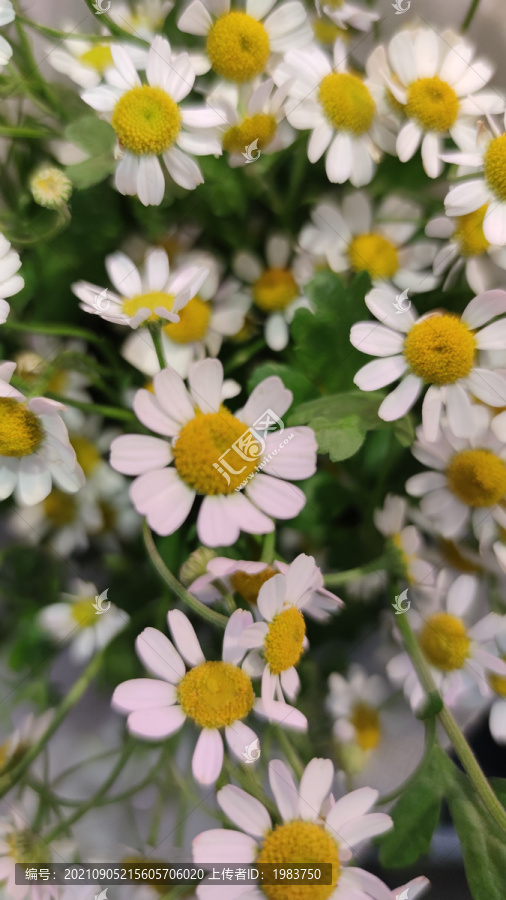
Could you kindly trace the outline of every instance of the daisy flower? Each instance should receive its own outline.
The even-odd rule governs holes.
[[[20,258],[18,253],[11,249],[11,245],[7,239],[0,233],[0,324],[5,323],[10,311],[10,305],[4,298],[10,297],[20,292],[24,286],[24,279],[17,273],[21,266]]]
[[[237,609],[229,619],[224,636],[222,661],[206,661],[194,629],[186,615],[177,609],[168,612],[168,623],[174,644],[161,632],[151,627],[146,628],[136,640],[137,654],[146,668],[155,678],[134,679],[119,685],[113,695],[112,704],[117,711],[128,714],[127,724],[131,734],[149,740],[163,740],[178,731],[188,717],[201,730],[192,759],[192,774],[200,784],[210,785],[217,780],[223,766],[224,748],[220,731],[223,727],[228,748],[236,758],[243,760],[243,750],[257,739],[257,734],[243,722],[252,710],[262,716],[268,715],[261,700],[256,700],[251,679],[238,665],[244,654],[238,642],[243,629],[252,621],[251,613]],[[269,709],[268,717],[286,727],[302,731],[307,727],[306,719],[300,712],[284,704],[278,704]]]
[[[201,171],[189,154],[202,155],[221,155],[221,146],[215,137],[205,131],[220,123],[222,117],[208,107],[182,109],[179,104],[191,91],[196,75],[186,52],[174,57],[168,40],[157,35],[150,48],[146,66],[147,83],[142,84],[130,54],[122,46],[112,45],[111,50],[117,71],[113,84],[103,85],[85,91],[81,98],[99,112],[108,114],[122,155],[115,176],[115,186],[121,194],[138,196],[143,205],[160,205],[165,189],[164,175],[158,157],[162,156],[170,176],[179,186],[191,190],[203,181]]]
[[[453,287],[457,280],[459,274],[464,268],[466,281],[474,292],[478,294],[498,286],[504,278],[504,272],[499,271],[506,268],[506,248],[492,245],[485,236],[483,230],[484,219],[488,206],[486,204],[472,212],[453,218],[445,216],[436,217],[428,222],[425,231],[428,236],[443,239],[447,241],[435,256],[433,268],[436,277],[440,277],[446,272],[446,278],[443,287],[443,291]]]
[[[497,743],[501,745],[506,745],[506,677],[492,671],[488,673],[488,681],[493,701],[490,711],[489,718],[489,726],[492,736]],[[506,633],[498,636],[497,641],[502,660],[506,662]]]
[[[368,32],[372,27],[373,23],[377,21],[380,17],[379,13],[359,4],[351,3],[341,0],[329,0],[322,4],[322,11],[331,21],[341,29],[351,28],[360,31]]]
[[[421,429],[417,429],[417,440],[411,448],[415,458],[431,470],[412,476],[406,483],[406,490],[411,496],[422,497],[421,512],[431,520],[438,531],[444,538],[460,538],[470,526],[482,546],[490,545],[496,537],[498,527],[506,528],[506,446],[490,429],[491,416],[484,407],[474,406],[471,417],[472,435],[468,438],[458,438],[445,422],[442,426],[440,437],[431,443],[426,440]]]
[[[188,375],[191,364],[207,356],[218,356],[224,338],[237,334],[243,326],[251,301],[236,279],[230,277],[221,282],[222,267],[211,253],[195,251],[178,257],[178,264],[184,267],[208,272],[196,293],[179,312],[179,321],[162,326],[160,335],[165,359],[168,365],[185,379]],[[150,378],[160,370],[158,358],[150,335],[133,332],[127,339],[121,352],[127,361]]]
[[[236,786],[228,785],[217,792],[217,800],[221,809],[238,830],[214,829],[202,832],[192,842],[194,864],[250,864],[301,865],[301,860],[316,865],[326,863],[332,865],[332,885],[324,889],[327,900],[345,900],[353,895],[365,899],[390,900],[391,892],[377,877],[357,867],[347,865],[353,857],[353,847],[392,828],[392,819],[386,814],[369,812],[379,796],[377,791],[367,787],[351,792],[336,802],[330,793],[334,779],[334,769],[331,760],[313,758],[305,768],[298,787],[289,768],[279,758],[269,762],[269,782],[282,822],[274,826],[267,810],[261,802]],[[272,890],[260,884],[248,890],[248,900],[261,900],[272,895]],[[215,887],[203,884],[197,888],[197,897],[202,900],[215,896]],[[314,895],[314,886],[298,886],[297,893],[299,900],[310,900]],[[227,888],[230,900],[244,896],[244,887]],[[280,896],[284,899],[292,895],[294,888],[285,888]]]
[[[485,212],[482,223],[484,238],[492,244],[503,247],[506,243],[506,131],[500,133],[489,117],[488,124],[494,128],[493,132],[484,127],[474,132],[474,139],[470,140],[468,135],[464,135],[462,142],[457,141],[462,150],[444,155],[445,161],[459,164],[464,169],[458,174],[468,174],[475,171],[471,178],[451,187],[445,199],[445,208],[447,215],[454,217],[477,213],[485,206]],[[506,113],[503,125],[506,129]]]
[[[197,293],[209,271],[201,266],[182,266],[171,273],[167,253],[162,248],[152,248],[147,251],[142,273],[128,256],[120,251],[105,258],[105,264],[108,275],[117,292],[113,292],[85,281],[75,282],[71,289],[81,302],[80,307],[85,311],[115,324],[129,325],[133,330],[146,322],[153,322],[161,319],[177,324],[180,320],[180,311]]]
[[[403,29],[392,37],[385,52],[385,66],[383,73],[385,84],[395,103],[400,104],[399,112],[403,120],[396,142],[396,151],[401,163],[411,159],[420,145],[423,165],[427,175],[432,178],[439,177],[443,167],[441,158],[445,137],[450,135],[458,146],[469,130],[471,118],[504,112],[504,101],[496,91],[483,91],[493,73],[493,66],[481,59],[474,60],[474,47],[460,35],[447,32],[440,35],[432,28]]]
[[[240,251],[233,261],[234,273],[244,282],[250,284],[254,303],[267,316],[265,324],[265,339],[268,346],[273,350],[279,351],[285,348],[289,339],[289,325],[297,309],[303,307],[310,308],[310,303],[304,294],[293,259],[291,266],[292,248],[289,240],[284,235],[272,235],[266,242],[265,252],[266,264],[251,251]]]
[[[72,840],[57,840],[48,845],[32,827],[31,823],[36,820],[37,802],[34,792],[30,796],[25,789],[22,802],[9,803],[10,818],[0,820],[0,881],[2,894],[11,900],[57,900],[60,896],[60,888],[56,885],[47,882],[16,884],[16,864],[42,866],[74,857],[76,847]]]
[[[375,124],[376,106],[367,84],[359,75],[347,71],[346,50],[341,40],[335,40],[332,60],[320,49],[314,45],[301,50],[289,51],[274,73],[275,82],[280,85],[292,78],[290,97],[286,107],[288,121],[294,128],[312,131],[308,146],[308,160],[315,164],[326,152],[325,165],[328,180],[333,183],[343,183],[349,180],[354,187],[360,187],[370,182],[374,174],[376,162],[380,155],[376,141]]]
[[[101,82],[117,79],[115,64],[112,52],[112,44],[104,37],[104,43],[76,40],[72,39],[64,40],[49,53],[47,58],[51,66],[58,72],[67,76],[80,87],[84,89],[96,88]],[[147,60],[147,51],[137,45],[121,43],[121,47],[129,54],[136,69],[145,69]]]
[[[275,89],[273,79],[268,79],[261,82],[241,86],[222,82],[209,94],[207,101],[214,108],[221,108],[224,120],[220,130],[223,149],[229,153],[229,164],[233,167],[246,165],[263,153],[269,154],[289,146],[294,141],[294,132],[285,120],[284,107],[290,85],[289,81]]]
[[[47,729],[54,715],[54,710],[50,709],[45,711],[42,715],[36,717],[31,713],[24,717],[20,723],[2,744],[0,744],[0,772],[4,773],[8,769],[20,762],[27,751],[40,739]]]
[[[407,525],[408,506],[405,499],[389,493],[385,499],[383,508],[374,511],[374,522],[377,528],[384,536],[389,538],[393,547],[397,563],[402,575],[410,584],[424,587],[429,586],[433,583],[433,566],[422,557],[424,545],[419,529],[414,525]]]
[[[240,83],[248,82],[272,68],[279,56],[292,49],[305,46],[311,41],[312,33],[304,6],[296,0],[276,5],[276,0],[246,0],[245,8],[231,9],[230,0],[220,0],[219,5],[210,0],[193,0],[178,20],[178,27],[181,31],[206,38],[206,51],[199,66],[199,72],[206,72],[212,69],[216,75],[228,81]]]
[[[10,0],[0,0],[0,26],[4,26],[14,21],[15,17],[14,9]],[[12,47],[3,36],[0,36],[0,66],[5,67],[12,56]]]
[[[378,412],[379,417],[389,422],[400,418],[410,410],[428,385],[422,408],[423,429],[426,440],[435,440],[438,434],[442,408],[446,406],[449,424],[456,436],[467,436],[472,426],[470,395],[491,406],[504,406],[506,402],[506,377],[480,365],[479,351],[506,348],[506,319],[494,320],[506,312],[506,291],[494,290],[479,294],[468,303],[460,317],[452,313],[436,311],[418,317],[413,305],[399,313],[395,291],[388,288],[376,288],[365,296],[366,306],[382,324],[360,322],[352,326],[350,340],[353,346],[365,353],[383,358],[368,363],[357,372],[353,382],[363,391],[378,390],[401,378],[400,384],[383,400]]]
[[[181,377],[171,369],[163,369],[153,380],[154,394],[142,388],[135,396],[134,410],[142,424],[164,438],[136,434],[120,436],[113,441],[111,448],[111,466],[121,473],[138,476],[129,490],[136,510],[146,517],[149,525],[157,534],[168,535],[177,530],[188,516],[197,495],[204,497],[198,513],[197,530],[199,540],[208,546],[229,546],[238,539],[240,530],[262,535],[274,529],[273,516],[279,519],[294,518],[305,505],[306,499],[302,490],[283,479],[306,479],[316,470],[316,441],[312,428],[301,426],[291,429],[292,439],[279,450],[274,461],[264,461],[273,449],[279,446],[279,431],[263,435],[276,416],[278,423],[292,402],[292,394],[277,376],[267,378],[257,386],[241,412],[236,417],[220,404],[223,380],[223,367],[219,361],[207,359],[194,364],[189,371],[189,393]],[[256,472],[261,464],[265,472]]]
[[[83,487],[85,480],[83,472],[77,461],[75,452],[70,444],[67,429],[59,413],[64,407],[62,403],[42,397],[33,397],[28,400],[8,383],[16,367],[15,362],[0,362],[0,499],[7,499],[14,491],[16,502],[22,506],[30,506],[43,500],[50,493],[53,481],[62,491],[73,493]]]
[[[326,707],[333,720],[333,734],[340,745],[357,750],[363,766],[365,757],[378,746],[381,738],[380,709],[390,692],[383,678],[377,675],[368,675],[365,669],[356,663],[350,666],[346,678],[335,672],[330,675],[328,680],[329,692],[326,701]],[[345,756],[349,757],[349,751]]]
[[[258,618],[262,615],[257,609],[258,594],[264,583],[279,573],[286,576],[291,584],[299,570],[298,566],[307,561],[314,563],[313,558],[301,554],[291,565],[275,559],[272,564],[256,561],[237,560],[224,557],[213,557],[206,561],[206,572],[189,583],[189,590],[205,603],[210,604],[223,598],[219,586],[224,585],[228,591],[235,592],[247,603],[251,605],[253,614]],[[318,621],[325,621],[343,605],[342,601],[332,593],[324,588],[324,581],[320,569],[316,566],[312,565],[306,569],[306,576],[310,576],[302,586],[304,613]]]
[[[72,192],[72,182],[62,170],[54,166],[48,165],[43,165],[34,172],[29,181],[30,190],[34,199],[37,204],[45,208],[52,209],[57,209],[64,206],[70,199]]]
[[[304,250],[314,254],[317,258],[324,257],[329,267],[335,272],[368,272],[376,286],[386,280],[392,281],[401,291],[407,289],[419,292],[433,290],[439,280],[431,274],[430,270],[438,245],[430,240],[411,241],[418,227],[422,212],[419,205],[395,195],[387,197],[375,212],[370,198],[362,191],[356,191],[346,196],[341,205],[329,200],[318,204],[311,212],[311,223],[303,227],[298,241]]]
[[[506,618],[492,612],[477,621],[473,613],[479,582],[475,576],[465,574],[459,576],[449,584],[449,573],[443,570],[438,577],[436,588],[426,600],[420,610],[411,607],[406,613],[433,678],[445,704],[453,707],[458,699],[478,686],[483,695],[487,690],[486,672],[491,672],[506,678],[506,662],[499,658],[492,644],[497,632],[506,629]],[[423,704],[425,695],[408,653],[402,652],[387,663],[387,674],[396,687],[401,687],[413,710],[418,710]]]
[[[174,0],[138,0],[134,4],[114,1],[108,14],[122,29],[149,42],[161,31],[167,16],[174,6]]]

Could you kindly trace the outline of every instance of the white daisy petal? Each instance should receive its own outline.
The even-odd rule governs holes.
[[[192,772],[194,777],[197,782],[203,785],[210,785],[215,783],[221,771],[223,764],[224,747],[220,732],[216,729],[212,729],[204,728],[199,735],[192,759]]]
[[[196,666],[206,661],[199,642],[197,636],[193,627],[186,615],[181,610],[171,610],[168,614],[168,622],[172,637],[178,651],[189,666]]]
[[[334,776],[334,769],[331,760],[327,759],[314,758],[306,767],[303,773],[300,784],[299,815],[303,820],[314,821],[318,818],[324,800],[330,791]]]
[[[228,785],[217,792],[217,799],[219,806],[232,823],[247,834],[260,839],[272,828],[272,823],[269,815],[262,803],[241,789],[233,785]]]

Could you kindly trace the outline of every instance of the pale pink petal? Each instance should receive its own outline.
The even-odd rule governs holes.
[[[264,805],[245,791],[233,785],[228,785],[217,792],[217,799],[219,806],[232,823],[247,834],[260,839],[272,828],[272,823],[269,815]]]
[[[173,468],[154,470],[139,476],[132,484],[130,488],[130,496],[137,511],[146,516],[148,524],[157,534],[166,535],[174,533],[186,519],[189,514],[195,498],[195,492],[186,485]]]
[[[316,471],[316,462],[317,444],[314,432],[311,428],[304,426],[288,428],[282,433],[275,432],[266,436],[265,441],[264,459],[273,453],[273,458],[262,464],[262,471],[287,480],[300,480],[310,477]]]
[[[294,781],[293,776],[285,763],[278,759],[274,759],[269,764],[269,781],[272,792],[274,796],[281,816],[284,821],[289,821],[297,818],[299,809],[299,793]]]
[[[393,421],[405,415],[412,407],[418,398],[423,388],[423,382],[421,378],[412,374],[408,374],[400,383],[383,401],[380,406],[378,412],[379,417],[386,421]]]
[[[388,385],[402,376],[406,370],[407,366],[407,362],[403,355],[385,358],[371,361],[361,368],[355,375],[354,382],[361,390],[368,391],[373,391]]]
[[[145,739],[158,740],[168,737],[180,729],[185,721],[186,717],[180,706],[173,706],[159,709],[143,709],[132,712],[128,717],[128,728],[131,734]]]
[[[297,709],[283,702],[271,700],[266,704],[260,699],[255,701],[254,708],[256,714],[271,721],[291,730],[302,731],[306,731],[308,726],[306,717]]]
[[[193,399],[196,405],[202,413],[216,413],[220,410],[223,380],[223,366],[217,359],[207,359],[196,363],[190,368],[189,379],[190,388]]]
[[[145,668],[153,675],[163,679],[172,684],[176,684],[184,677],[186,670],[184,663],[179,654],[166,636],[156,628],[146,627],[136,640],[136,651]]]
[[[281,417],[287,410],[291,404],[293,399],[293,393],[285,387],[281,379],[277,376],[271,376],[256,386],[244,407],[241,415],[242,421],[249,425],[256,425],[259,420],[269,411],[273,411],[277,417]],[[258,430],[262,430],[260,424],[257,424]]]
[[[286,592],[286,580],[283,575],[277,574],[265,582],[261,587],[258,593],[257,603],[259,611],[265,620],[269,621],[281,611],[285,600]]]
[[[233,612],[228,621],[225,631],[223,645],[223,661],[238,665],[245,654],[245,649],[242,645],[241,641],[241,637],[245,629],[249,627],[253,621],[253,617],[251,612],[246,610],[238,609]]]
[[[153,383],[156,399],[171,421],[176,422],[180,427],[195,417],[195,413],[189,394],[180,375],[171,368],[166,368],[154,376]]]
[[[258,852],[257,842],[251,837],[243,833],[227,829],[212,829],[201,833],[192,842],[193,862],[198,865],[207,863],[224,864],[244,864],[253,863]]]
[[[232,545],[237,541],[241,529],[240,525],[231,514],[228,496],[219,495],[205,497],[198,512],[197,527],[199,540],[205,545],[211,547]]]
[[[218,778],[222,768],[224,751],[222,738],[218,730],[205,728],[201,732],[197,741],[192,760],[192,772],[196,781],[204,785],[212,785]]]
[[[334,774],[334,768],[330,759],[313,758],[303,772],[300,784],[299,815],[302,820],[315,821],[319,815],[323,802],[331,790]]]
[[[141,709],[155,709],[173,705],[177,699],[175,686],[166,682],[154,679],[139,678],[127,681],[119,685],[114,691],[111,702],[114,709],[121,712],[131,712]]]
[[[292,519],[305,507],[306,498],[302,490],[293,484],[274,478],[269,475],[256,474],[246,489],[247,496],[265,513],[278,519]]]
[[[168,624],[175,644],[178,651],[189,666],[196,666],[206,661],[196,634],[194,629],[187,616],[181,610],[171,610],[168,614]]]
[[[127,475],[138,475],[153,469],[160,469],[172,462],[172,452],[168,442],[151,436],[134,434],[130,435],[122,435],[111,442],[111,449],[110,464],[117,471]]]

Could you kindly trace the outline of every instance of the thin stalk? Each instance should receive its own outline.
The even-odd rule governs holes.
[[[105,25],[110,31],[111,35],[130,41],[134,41],[143,46],[147,46],[148,42],[136,35],[136,34],[123,29],[112,19],[105,13],[102,13],[99,18],[100,25]],[[93,0],[85,0],[86,5],[91,12],[96,15],[97,13],[97,9],[93,4]]]
[[[324,581],[326,588],[334,587],[352,580],[367,574],[385,569],[388,565],[388,561],[386,557],[379,557],[378,559],[363,566],[340,572],[328,573],[324,575]]]
[[[288,761],[292,767],[296,775],[299,779],[301,778],[304,770],[304,766],[298,754],[285,731],[280,727],[276,727],[275,732],[278,740]]]
[[[65,32],[38,23],[22,15],[16,14],[16,20],[29,27],[37,31],[47,37],[57,40],[75,40],[84,41],[90,43],[103,43],[110,39],[102,34],[86,34],[76,31]]]
[[[471,24],[480,2],[480,0],[471,0],[471,3],[463,22],[460,30],[463,34],[467,31]]]
[[[137,422],[136,416],[131,411],[106,405],[78,401],[71,398],[59,395],[51,392],[47,392],[46,396],[51,399],[55,400],[62,403],[67,406],[71,406],[91,413],[96,413],[110,418],[132,422]]]
[[[159,322],[148,322],[148,329],[152,339],[154,347],[161,370],[162,369],[166,368],[167,364],[165,358],[161,336],[161,326]]]
[[[267,533],[264,538],[262,552],[260,557],[261,561],[270,564],[273,562],[275,555],[275,547],[276,533],[274,528],[272,531]]]

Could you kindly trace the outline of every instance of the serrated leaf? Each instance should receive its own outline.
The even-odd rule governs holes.
[[[312,420],[311,426],[314,430],[318,444],[318,452],[328,454],[331,460],[335,462],[341,461],[354,455],[361,447],[365,438],[366,430],[362,425],[359,416],[349,416],[336,421],[332,421],[323,417],[318,417]]]
[[[251,393],[258,384],[265,379],[272,376],[278,376],[287,388],[293,392],[293,406],[300,405],[307,396],[314,392],[314,387],[304,374],[296,370],[285,364],[274,362],[267,362],[257,367],[252,374],[248,382],[248,393]]]
[[[66,172],[75,187],[80,190],[85,189],[101,182],[113,172],[115,168],[115,161],[111,153],[105,153],[77,164],[66,166]]]
[[[65,130],[65,136],[67,140],[76,145],[92,157],[96,157],[108,151],[112,152],[115,142],[115,134],[110,124],[92,115],[83,117],[69,125]]]

